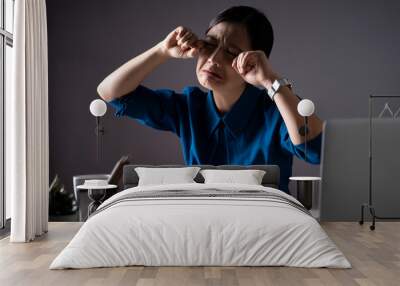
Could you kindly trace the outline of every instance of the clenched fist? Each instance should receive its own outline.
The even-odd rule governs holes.
[[[246,51],[239,54],[232,62],[232,66],[235,71],[247,82],[253,85],[260,86],[269,87],[274,80],[278,78],[277,74],[272,70],[270,63],[263,51]]]
[[[182,26],[179,26],[174,30],[170,33],[167,36],[161,43],[161,49],[164,54],[170,57],[175,58],[192,58],[198,55],[199,49],[203,46],[203,42],[189,29]]]

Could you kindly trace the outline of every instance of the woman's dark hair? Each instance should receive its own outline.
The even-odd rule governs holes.
[[[221,12],[213,19],[211,21],[207,30],[206,29],[206,34],[212,27],[222,22],[236,23],[244,25],[250,38],[252,48],[255,50],[260,50],[264,51],[268,58],[271,52],[274,38],[272,26],[270,22],[264,14],[258,10],[252,7],[246,6],[235,6],[225,10]]]

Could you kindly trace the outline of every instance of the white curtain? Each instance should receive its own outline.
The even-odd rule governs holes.
[[[14,55],[13,90],[12,95],[7,105],[10,107],[6,113],[6,166],[7,170],[6,175],[6,183],[11,189],[11,231],[10,242],[28,242],[48,231],[48,198],[49,176],[49,150],[48,127],[48,62],[46,9],[45,0],[16,0],[14,10],[14,34],[13,49]]]

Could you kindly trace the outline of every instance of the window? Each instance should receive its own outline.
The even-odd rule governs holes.
[[[5,187],[5,170],[4,166],[5,154],[5,121],[4,121],[6,98],[11,94],[11,73],[13,62],[12,52],[13,42],[14,0],[0,0],[0,228],[4,228],[6,224],[6,220],[11,217],[10,207],[11,203],[10,199],[11,195]]]
[[[13,20],[14,11],[13,13],[14,7],[14,0],[4,0],[5,2],[5,24],[4,26],[6,31],[7,31],[12,34],[13,32]]]

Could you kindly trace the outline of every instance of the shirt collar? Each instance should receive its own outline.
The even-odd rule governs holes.
[[[212,91],[210,90],[207,95],[207,104],[206,113],[208,125],[208,137],[210,137],[222,119],[223,122],[235,138],[238,137],[254,113],[257,103],[259,103],[258,99],[261,94],[264,91],[250,84],[247,84],[244,90],[238,100],[234,104],[229,111],[222,115],[219,113],[215,103]]]

